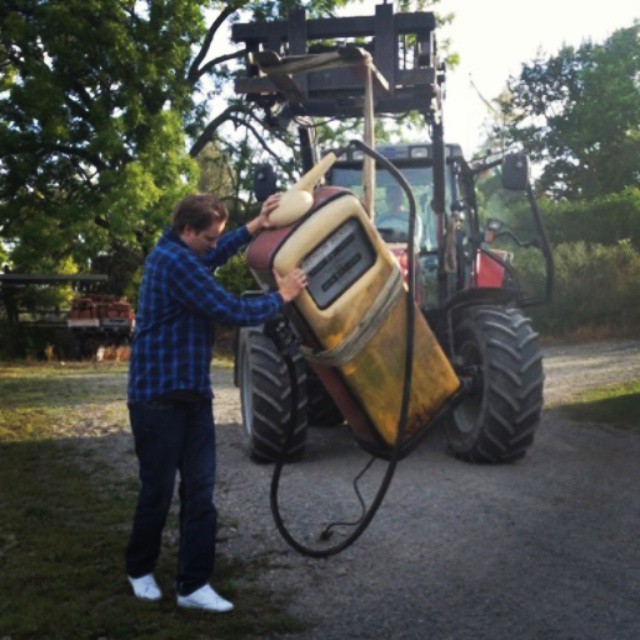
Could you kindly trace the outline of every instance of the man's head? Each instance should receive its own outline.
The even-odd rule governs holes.
[[[177,205],[173,213],[172,226],[175,233],[197,254],[202,255],[214,247],[218,238],[222,233],[228,217],[228,211],[225,205],[215,196],[211,194],[195,194],[183,198]]]

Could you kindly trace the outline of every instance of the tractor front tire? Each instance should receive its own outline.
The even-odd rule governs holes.
[[[291,380],[285,357],[277,348],[275,343],[258,327],[241,329],[239,337],[238,377],[240,390],[242,415],[246,446],[250,457],[255,461],[267,463],[279,460],[291,426],[293,385],[298,385],[298,403],[292,437],[287,452],[287,461],[299,460],[303,455],[306,441],[307,424],[306,366],[301,354],[293,356],[296,380]]]
[[[533,330],[529,321],[519,309],[494,306],[484,306],[467,310],[455,327],[454,361],[464,375],[464,370],[475,372],[475,381],[470,392],[453,411],[447,430],[449,448],[458,457],[469,462],[488,463],[500,463],[511,462],[523,457],[533,442],[535,432],[539,425],[543,399],[543,380],[542,357],[537,334]]]

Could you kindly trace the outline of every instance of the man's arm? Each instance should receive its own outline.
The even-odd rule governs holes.
[[[182,304],[193,311],[203,314],[222,324],[233,325],[250,325],[259,324],[273,318],[285,303],[295,298],[306,285],[307,280],[305,274],[298,269],[282,278],[277,277],[278,291],[258,296],[243,297],[233,295],[216,282],[207,269],[196,257],[190,257],[186,260],[173,263],[170,275],[171,281],[171,294]]]
[[[213,269],[222,266],[251,240],[251,235],[245,225],[233,231],[222,235],[218,241],[216,246],[205,254],[201,260],[209,269]]]
[[[252,237],[256,235],[264,228],[270,228],[269,216],[278,206],[280,199],[280,194],[272,194],[263,204],[260,214],[244,226],[231,233],[225,234],[219,239],[216,247],[204,255],[202,259],[205,265],[211,269],[219,267],[223,265],[234,255],[250,241]]]

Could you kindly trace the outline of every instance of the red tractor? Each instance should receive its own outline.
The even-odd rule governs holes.
[[[354,48],[370,53],[379,81],[387,86],[374,97],[375,114],[397,114],[415,110],[425,118],[425,142],[375,147],[378,155],[399,170],[412,189],[416,206],[414,256],[408,254],[407,200],[383,162],[376,162],[373,223],[406,274],[412,260],[416,266],[415,299],[459,378],[465,382],[465,392],[445,420],[450,451],[466,461],[499,463],[521,459],[533,442],[543,403],[543,366],[538,337],[522,308],[550,300],[553,278],[552,255],[529,181],[529,160],[519,152],[470,165],[463,157],[459,145],[445,144],[442,113],[445,72],[437,57],[434,14],[424,12],[394,14],[391,4],[383,4],[369,17],[305,20],[304,11],[292,11],[289,20],[259,24],[235,24],[233,38],[248,50],[247,78],[238,79],[235,89],[265,113],[265,121],[274,125],[298,124],[303,171],[311,169],[317,159],[309,124],[310,117],[353,117],[363,114],[363,81],[349,69],[302,71],[306,57],[337,52],[346,59],[354,59]],[[307,426],[338,424],[345,420],[329,392],[300,353],[295,358],[295,372],[288,368],[271,326],[241,329],[237,335],[236,372],[249,453],[257,461],[276,461],[282,448],[285,426],[295,417],[288,453],[292,459],[304,452]],[[358,145],[347,145],[326,176],[326,183],[362,195],[363,151]],[[272,168],[263,166],[256,172],[256,194],[260,200],[276,188]],[[479,202],[477,179],[501,167],[500,185],[496,174]],[[290,61],[293,65],[289,74],[268,75],[265,68]],[[291,407],[291,388],[295,384],[298,407]],[[327,250],[327,261],[337,260],[337,250]]]

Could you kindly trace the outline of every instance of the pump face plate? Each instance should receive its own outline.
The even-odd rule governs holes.
[[[376,254],[362,225],[357,218],[350,218],[303,259],[301,267],[308,275],[308,291],[319,309],[324,309],[331,305],[333,301],[352,285],[364,273],[374,265]]]

